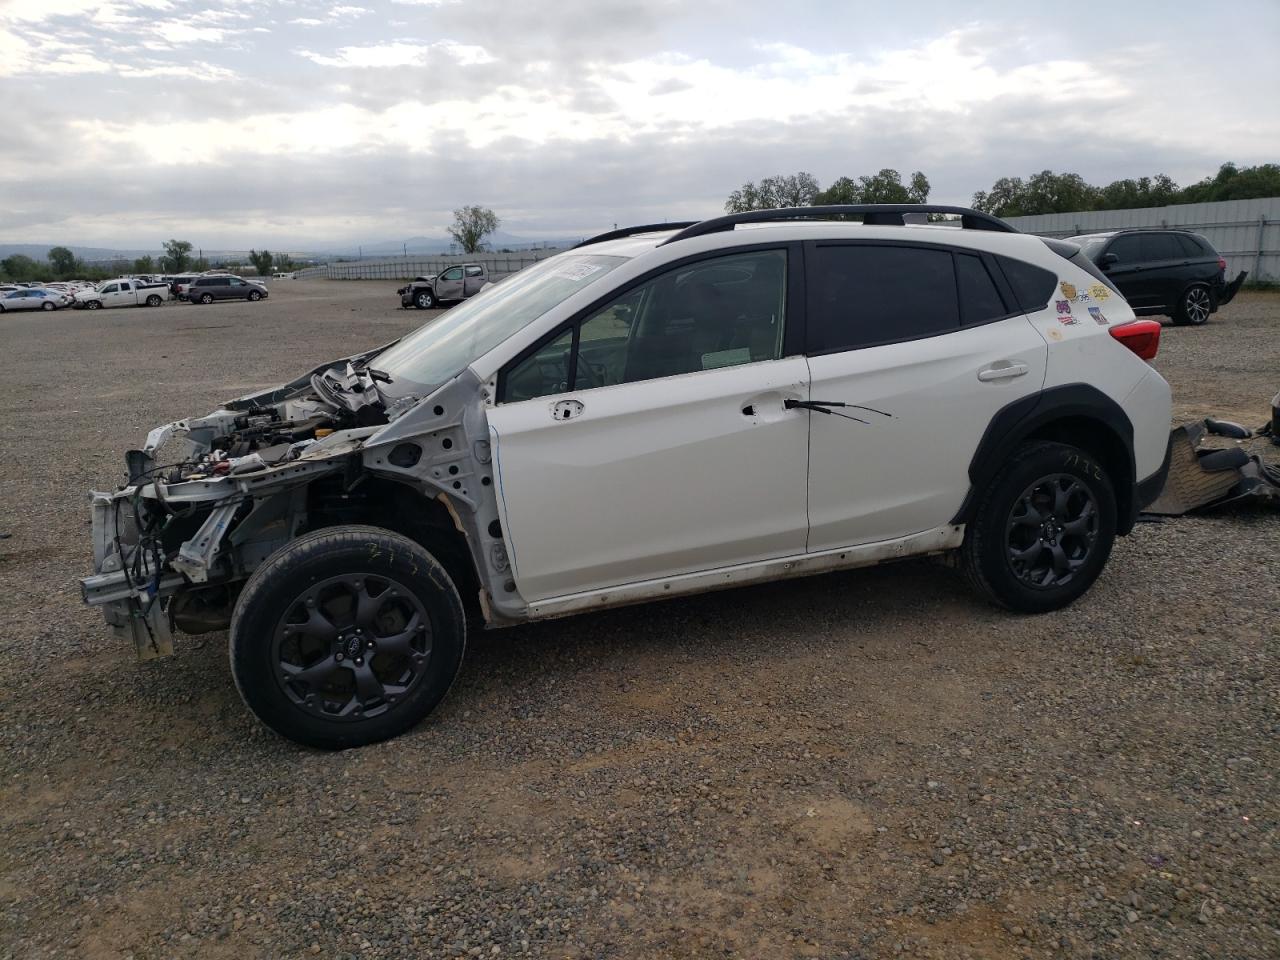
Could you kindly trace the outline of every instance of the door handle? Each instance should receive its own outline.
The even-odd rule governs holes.
[[[976,377],[983,382],[988,382],[1014,378],[1022,376],[1029,372],[1029,367],[1026,363],[1019,361],[1002,361],[979,371]]]

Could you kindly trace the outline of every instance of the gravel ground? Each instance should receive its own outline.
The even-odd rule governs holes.
[[[435,716],[398,741],[335,755],[301,750],[258,726],[235,695],[222,634],[180,641],[175,658],[139,665],[80,601],[74,578],[88,571],[87,489],[119,481],[123,451],[156,425],[414,327],[424,315],[396,310],[389,284],[279,281],[267,302],[0,318],[8,364],[0,395],[0,647],[0,745],[0,958],[635,957],[1276,957],[1280,952],[1277,638],[1279,514],[1254,508],[1138,526],[1089,595],[1067,611],[1041,617],[1014,617],[978,603],[948,567],[923,561],[668,602],[476,636],[454,692]],[[1178,419],[1215,413],[1258,425],[1279,385],[1280,295],[1244,294],[1204,329],[1168,328],[1157,365],[1173,383]]]

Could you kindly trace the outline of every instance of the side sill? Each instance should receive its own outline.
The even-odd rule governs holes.
[[[809,554],[778,558],[556,597],[529,603],[529,620],[538,620],[721,589],[879,564],[909,557],[939,553],[958,548],[963,541],[965,526],[950,524],[905,537]]]

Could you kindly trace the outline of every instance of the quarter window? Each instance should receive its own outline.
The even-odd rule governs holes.
[[[733,255],[683,265],[639,285],[591,313],[510,368],[504,376],[502,400],[512,402],[566,391],[568,383],[576,390],[623,384],[780,358],[785,318],[787,254],[782,249]],[[567,367],[561,367],[559,358],[566,357],[566,336],[571,340]]]
[[[943,249],[863,245],[817,245],[808,272],[810,307],[808,314],[808,350],[812,353],[825,353],[938,335],[960,329],[960,317],[955,270],[951,253]]]
[[[956,266],[959,297],[964,325],[976,325],[1003,318],[1010,312],[1003,300],[983,261],[979,256],[956,253]]]
[[[1188,235],[1182,234],[1178,234],[1174,237],[1182,251],[1182,255],[1186,257],[1197,258],[1203,257],[1207,255],[1202,248],[1198,239]]]

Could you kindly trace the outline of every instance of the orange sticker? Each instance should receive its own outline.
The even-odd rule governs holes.
[[[1077,288],[1072,284],[1064,281],[1060,284],[1060,288],[1064,297],[1068,300],[1075,300],[1077,293]]]

